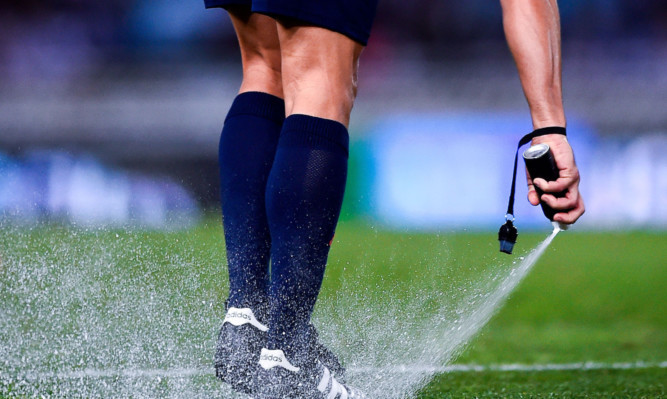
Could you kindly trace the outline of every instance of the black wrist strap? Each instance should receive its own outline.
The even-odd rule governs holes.
[[[533,138],[550,134],[558,134],[566,136],[566,128],[562,127],[554,126],[552,127],[548,127],[537,129],[530,133],[522,137],[518,144],[515,156],[513,174],[511,189],[508,205],[507,212],[505,216],[507,220],[514,220],[514,205],[515,189],[518,158],[518,153],[520,148],[532,140]]]

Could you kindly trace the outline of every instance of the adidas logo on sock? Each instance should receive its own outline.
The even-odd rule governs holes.
[[[229,323],[235,326],[240,326],[245,324],[249,324],[260,330],[264,332],[268,331],[268,326],[264,325],[257,320],[253,312],[250,308],[238,308],[230,307],[224,319],[223,323]]]
[[[292,365],[287,359],[284,354],[283,350],[270,350],[263,348],[260,354],[260,358],[259,362],[260,366],[266,370],[276,367],[282,367],[290,371],[297,372],[301,369]]]

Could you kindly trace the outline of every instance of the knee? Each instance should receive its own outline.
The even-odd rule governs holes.
[[[262,86],[266,86],[268,91],[282,98],[282,78],[280,58],[280,53],[272,50],[260,47],[251,47],[242,52],[243,82],[245,85]]]
[[[356,95],[357,87],[355,75],[350,71],[332,68],[328,65],[316,62],[310,62],[297,56],[295,60],[286,59],[283,65],[283,81],[287,95],[287,91],[294,96],[298,96],[311,91],[318,92],[323,95],[338,97],[343,101],[353,101]]]
[[[285,34],[281,38],[283,88],[285,95],[287,113],[302,113],[337,120],[346,125],[357,93],[357,77],[358,61],[362,46],[339,34],[321,29],[311,28],[295,32],[291,35]]]
[[[285,85],[292,85],[296,88],[319,88],[324,92],[331,94],[344,94],[353,100],[357,90],[357,60],[352,52],[338,51],[329,51],[325,42],[312,47],[306,46],[290,51],[282,51],[283,78]]]
[[[275,21],[266,16],[258,14],[251,14],[243,23],[242,28],[237,27],[237,35],[241,52],[243,75],[242,89],[249,90],[265,91],[278,96],[282,97],[281,53]],[[236,20],[234,25],[241,25]]]

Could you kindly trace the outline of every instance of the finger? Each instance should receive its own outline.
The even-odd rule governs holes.
[[[575,176],[565,176],[561,175],[557,180],[553,181],[547,181],[541,178],[537,178],[533,180],[533,184],[539,188],[546,193],[558,193],[569,190],[569,189],[577,184],[579,180],[578,174]]]
[[[556,197],[550,194],[543,194],[540,199],[543,202],[550,207],[555,210],[567,210],[572,209],[576,207],[579,201],[580,196],[577,190],[571,190],[566,193],[565,196],[560,197]]]
[[[539,205],[540,202],[539,197],[535,189],[534,190],[534,186],[530,185],[529,187],[528,196],[528,200],[531,205],[535,206]]]
[[[526,170],[526,175],[528,191],[528,201],[534,206],[536,206],[540,204],[539,196],[536,191],[533,182],[527,169]]]
[[[566,212],[560,212],[554,215],[554,221],[570,225],[574,223],[583,215],[585,211],[585,207],[583,201],[583,200],[580,196],[577,204],[574,208]]]

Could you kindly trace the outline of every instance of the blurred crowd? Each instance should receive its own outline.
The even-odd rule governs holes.
[[[229,20],[221,10],[205,10],[203,0],[53,0],[45,3],[32,0],[3,0],[0,7],[0,220],[27,221],[59,220],[79,225],[142,226],[157,228],[187,225],[198,218],[197,200],[215,203],[218,191],[204,175],[216,176],[215,151],[222,111],[237,83],[236,64],[219,68],[218,61],[239,62],[236,39]],[[612,147],[599,159],[618,158],[637,175],[651,178],[631,179],[644,200],[624,206],[625,191],[601,179],[605,186],[590,188],[590,207],[606,213],[589,212],[587,219],[599,224],[630,223],[665,226],[667,200],[658,194],[665,192],[664,131],[665,53],[667,38],[667,0],[560,0],[562,31],[567,43],[583,43],[580,53],[593,60],[611,54],[611,65],[597,65],[594,79],[585,59],[569,63],[570,105],[594,128],[604,132],[655,135],[634,145]],[[504,73],[498,63],[489,63],[489,47],[505,50],[499,1],[381,0],[365,63],[374,65],[375,80],[366,78],[366,112],[357,106],[357,112],[369,121],[404,110],[406,101],[417,105],[412,111],[447,110],[443,117],[450,118],[457,109],[480,113],[505,112],[523,104],[510,60]],[[135,173],[105,165],[91,155],[80,156],[67,151],[72,147],[104,155],[104,160],[149,163],[179,153],[180,166],[196,184],[196,196],[174,178]],[[467,73],[458,65],[447,68],[447,55],[469,57],[475,73]],[[180,80],[159,67],[185,62]],[[435,84],[428,67],[446,68]],[[405,100],[388,94],[417,87]],[[626,63],[635,47],[643,52],[636,62]],[[626,215],[604,207],[608,204],[625,209]],[[609,172],[607,163],[598,172],[601,177]],[[602,215],[620,215],[618,220],[607,220]],[[35,149],[55,147],[61,150],[43,151]],[[138,80],[130,75],[136,67]],[[395,86],[385,90],[387,80]],[[619,177],[625,169],[617,167]]]
[[[177,229],[190,227],[198,221],[200,215],[197,201],[183,185],[168,177],[151,175],[111,167],[90,154],[73,154],[65,151],[45,150],[32,150],[19,157],[13,157],[0,151],[0,225],[6,222],[23,225],[30,225],[42,222],[57,222],[85,227],[105,226],[110,227],[131,227],[161,229]]]
[[[212,57],[228,55],[230,47],[235,46],[233,34],[228,22],[221,12],[203,10],[203,1],[161,0],[108,0],[103,2],[88,0],[56,0],[45,2],[30,0],[5,0],[0,5],[0,67],[4,77],[9,79],[35,76],[65,78],[107,62],[140,61],[150,55],[182,55],[185,50],[192,56]],[[374,35],[376,40],[400,49],[401,46],[422,47],[464,44],[471,41],[501,39],[502,35],[499,3],[486,0],[447,1],[435,0],[380,0]],[[587,40],[612,39],[622,37],[650,37],[667,38],[667,3],[663,0],[561,0],[559,3],[562,15],[564,36]]]

